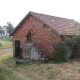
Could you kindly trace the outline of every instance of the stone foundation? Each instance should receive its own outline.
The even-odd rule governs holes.
[[[31,59],[31,51],[33,44],[34,43],[24,43],[23,47],[22,58],[25,59]]]

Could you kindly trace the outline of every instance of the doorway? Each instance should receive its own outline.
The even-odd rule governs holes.
[[[20,51],[20,40],[15,40],[15,57],[19,57]]]

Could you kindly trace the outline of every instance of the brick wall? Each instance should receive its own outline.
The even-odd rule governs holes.
[[[13,35],[13,47],[14,45],[14,40],[20,40],[20,45],[21,49],[23,45],[24,44],[26,39],[25,36],[26,36],[29,29],[32,29],[34,33],[33,39],[32,37],[33,43],[34,43],[40,47],[45,53],[50,54],[52,50],[51,49],[50,45],[50,41],[48,37],[49,35],[47,32],[47,28],[49,28],[44,25],[42,25],[42,23],[32,16],[29,16],[24,22],[21,27],[17,29]],[[54,42],[57,42],[61,40],[61,36],[60,38],[56,33],[53,32],[54,38],[55,38]]]

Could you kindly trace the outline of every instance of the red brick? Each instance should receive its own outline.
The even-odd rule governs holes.
[[[26,39],[25,36],[26,36],[29,29],[32,29],[34,33],[34,35],[32,39],[34,44],[35,42],[37,46],[38,45],[45,53],[50,54],[52,51],[51,47],[49,46],[51,46],[49,42],[50,42],[49,37],[48,38],[49,34],[47,32],[46,28],[48,27],[46,26],[42,26],[42,23],[32,16],[31,16],[29,17],[23,22],[22,27],[18,28],[13,35],[13,47],[14,45],[14,40],[18,39],[19,41],[20,39],[20,45],[21,49],[23,45],[24,44]],[[55,41],[53,42],[57,42],[61,41],[61,37],[60,37],[55,33],[53,32],[54,37],[58,39],[53,40]]]

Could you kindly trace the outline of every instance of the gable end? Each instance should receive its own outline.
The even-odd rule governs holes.
[[[12,36],[17,29],[22,26],[22,23],[31,15],[41,22],[42,23],[53,30],[58,36],[61,36],[61,34],[49,25],[45,22],[39,18],[34,14],[32,14],[34,13],[30,11],[19,23],[10,35]]]

